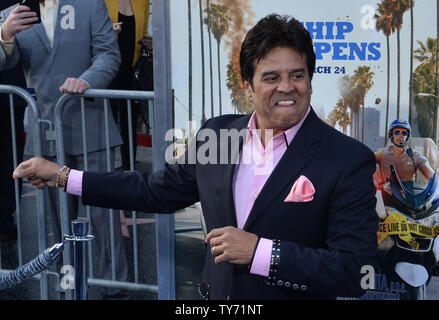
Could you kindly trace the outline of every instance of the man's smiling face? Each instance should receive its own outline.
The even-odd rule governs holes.
[[[251,96],[256,112],[259,129],[273,129],[275,135],[280,131],[284,131],[297,124],[305,115],[310,105],[312,91],[310,79],[306,63],[306,56],[300,54],[291,48],[285,47],[276,47],[255,65],[253,80],[253,85],[246,83],[247,94]]]

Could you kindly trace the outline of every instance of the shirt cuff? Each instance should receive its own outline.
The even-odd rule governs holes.
[[[10,41],[4,41],[1,35],[1,27],[0,30],[0,43],[3,48],[5,51],[7,55],[11,55],[13,51],[15,43],[14,44],[14,40]]]
[[[88,81],[85,80],[81,78],[78,79],[84,82],[88,85],[89,89],[91,89],[91,87]]]
[[[69,177],[67,183],[66,192],[70,194],[78,196],[82,196],[82,189],[83,171],[79,171],[75,170],[72,169],[69,174]]]
[[[270,267],[271,259],[271,254],[273,242],[272,240],[261,238],[255,253],[254,259],[250,269],[250,273],[267,277],[269,276]]]

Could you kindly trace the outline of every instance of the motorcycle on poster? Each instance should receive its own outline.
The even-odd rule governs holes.
[[[374,181],[377,191],[377,213],[380,219],[379,228],[377,234],[382,269],[379,275],[375,280],[375,289],[368,292],[366,296],[370,297],[377,294],[384,293],[393,299],[416,300],[426,299],[426,288],[433,274],[439,259],[439,177],[438,164],[439,154],[436,146],[430,138],[410,138],[410,125],[405,121],[395,120],[389,129],[389,144],[375,153],[377,160],[377,169],[374,175]],[[398,144],[395,132],[401,137]],[[402,136],[405,131],[406,137]]]

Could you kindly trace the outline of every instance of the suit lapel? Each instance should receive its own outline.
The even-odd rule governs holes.
[[[54,32],[53,49],[53,53],[52,57],[54,58],[55,57],[65,31],[61,26],[61,21],[62,17],[61,12],[61,8],[66,5],[71,4],[71,0],[58,0],[58,7],[57,16],[54,28]],[[76,19],[78,13],[75,13],[75,19]],[[76,21],[75,20],[75,25],[76,25]]]
[[[256,221],[258,217],[264,213],[264,209],[273,201],[286,186],[296,179],[301,171],[314,156],[317,151],[317,144],[319,140],[319,126],[317,116],[312,109],[311,110],[294,139],[271,174],[263,187],[252,208],[243,229],[246,230]]]
[[[30,29],[34,30],[34,31],[40,39],[44,46],[47,50],[50,55],[51,51],[51,50],[48,38],[47,37],[46,32],[44,28],[42,23],[38,23],[40,24],[36,24]]]
[[[243,141],[241,138],[239,141],[239,150],[232,149],[230,143],[228,145],[228,154],[229,156],[227,164],[221,165],[223,168],[222,180],[222,184],[224,187],[224,199],[225,211],[227,215],[228,225],[237,227],[236,211],[234,202],[233,189],[233,181],[236,164],[239,163],[239,156],[242,149]],[[249,122],[251,115],[241,117],[231,124],[231,126],[227,129],[236,129],[239,131],[246,128]],[[217,153],[220,155],[220,152]]]

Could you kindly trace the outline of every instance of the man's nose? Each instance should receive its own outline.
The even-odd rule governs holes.
[[[278,91],[284,93],[289,93],[295,90],[295,86],[293,80],[288,77],[286,77],[281,79],[279,84],[277,88]]]

